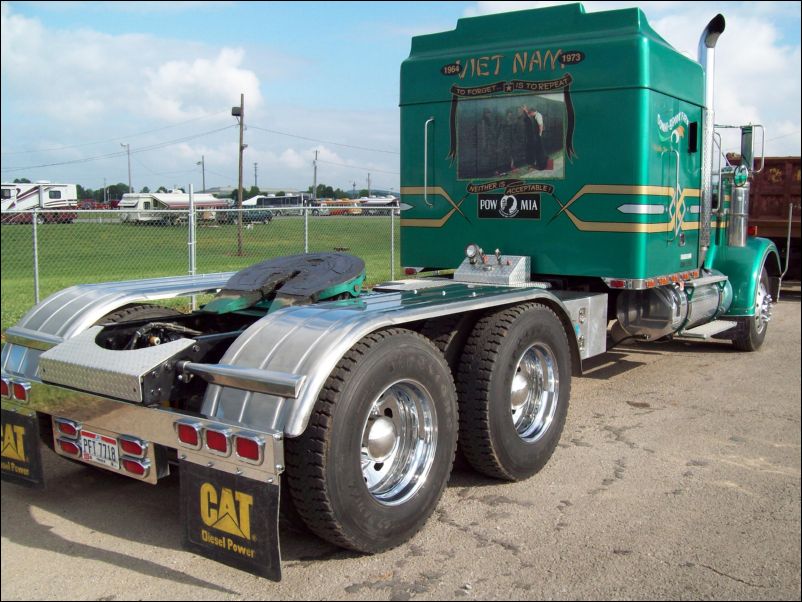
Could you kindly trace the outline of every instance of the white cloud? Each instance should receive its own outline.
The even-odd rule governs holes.
[[[25,106],[21,109],[30,115],[43,114],[56,123],[88,125],[120,116],[153,118],[166,122],[177,122],[239,104],[239,95],[244,91],[251,107],[258,107],[262,101],[259,79],[254,72],[243,67],[244,50],[228,48],[217,49],[194,43],[132,34],[113,36],[89,30],[67,31],[45,29],[37,19],[31,19],[15,14],[3,3],[2,16],[2,58],[3,76],[12,100],[24,97],[14,91],[24,89]]]
[[[767,134],[766,155],[798,155],[802,146],[800,135],[801,123],[800,45],[784,42],[777,24],[789,20],[799,27],[800,11],[798,3],[772,3],[766,2],[721,4],[716,2],[590,2],[583,3],[587,12],[634,7],[642,8],[654,29],[683,54],[696,60],[698,41],[705,24],[721,10],[727,22],[726,28],[717,45],[715,106],[717,122],[735,125],[758,123],[765,125]],[[471,16],[565,4],[569,2],[529,2],[487,1],[476,3],[465,10],[465,16]],[[724,147],[736,151],[739,145],[737,132],[724,132]]]
[[[154,117],[169,121],[178,121],[206,114],[222,106],[239,105],[238,92],[244,93],[247,99],[246,114],[251,107],[258,107],[262,102],[258,77],[252,72],[240,67],[245,53],[242,49],[223,48],[213,59],[200,58],[193,60],[173,60],[162,63],[155,69],[146,68],[144,90],[147,99],[146,110]]]

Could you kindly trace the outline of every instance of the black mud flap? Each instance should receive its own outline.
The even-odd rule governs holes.
[[[185,548],[200,555],[236,568],[279,582],[281,575],[278,523],[280,485],[266,483],[224,472],[186,461],[180,461],[181,517],[183,528],[182,542]]]
[[[35,414],[30,415],[10,410],[3,406],[1,422],[2,447],[0,451],[2,480],[8,482],[33,488],[44,488],[44,478],[40,447],[38,419]]]

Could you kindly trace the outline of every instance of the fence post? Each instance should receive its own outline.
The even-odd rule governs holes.
[[[303,206],[304,216],[304,253],[309,253],[309,225],[308,221],[309,215],[308,206]]]
[[[196,274],[196,233],[194,197],[194,186],[190,183],[189,188],[188,226],[188,248],[189,274],[193,276]],[[192,294],[191,301],[191,307],[192,311],[196,311],[196,296]]]
[[[38,224],[39,218],[38,207],[34,209],[32,220],[32,226],[33,246],[34,290],[35,304],[38,304],[40,300],[39,281],[39,267],[38,244]]]
[[[391,232],[390,241],[390,279],[394,280],[395,251],[395,209],[391,206],[389,210],[390,212],[390,226]]]

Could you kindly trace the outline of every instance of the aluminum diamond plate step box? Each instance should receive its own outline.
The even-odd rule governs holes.
[[[114,398],[140,403],[144,399],[142,384],[144,377],[152,371],[161,369],[162,365],[177,354],[189,348],[195,343],[195,339],[181,339],[156,346],[133,350],[111,350],[100,347],[95,340],[103,327],[95,326],[42,354],[39,364],[41,378],[45,382],[64,386]]]
[[[676,338],[681,338],[701,340],[707,340],[736,326],[737,322],[726,320],[716,320],[688,330],[680,332]]]

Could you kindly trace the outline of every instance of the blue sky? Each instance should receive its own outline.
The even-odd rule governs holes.
[[[2,181],[19,177],[76,183],[93,188],[127,180],[127,164],[120,143],[131,144],[134,188],[193,184],[200,189],[202,173],[195,163],[205,156],[207,186],[236,185],[236,131],[229,110],[246,93],[246,123],[245,184],[253,185],[253,163],[257,161],[260,187],[305,188],[311,184],[313,153],[320,151],[319,181],[344,188],[364,188],[369,171],[374,187],[398,189],[398,74],[413,35],[452,29],[460,17],[552,4],[547,2],[138,2],[2,2],[2,118]],[[796,2],[722,3],[693,2],[586,2],[587,11],[641,5],[655,29],[678,48],[694,56],[700,29],[722,8],[729,25],[720,43],[717,109],[722,122],[758,121],[767,125],[768,154],[787,155],[800,153],[800,4]]]

